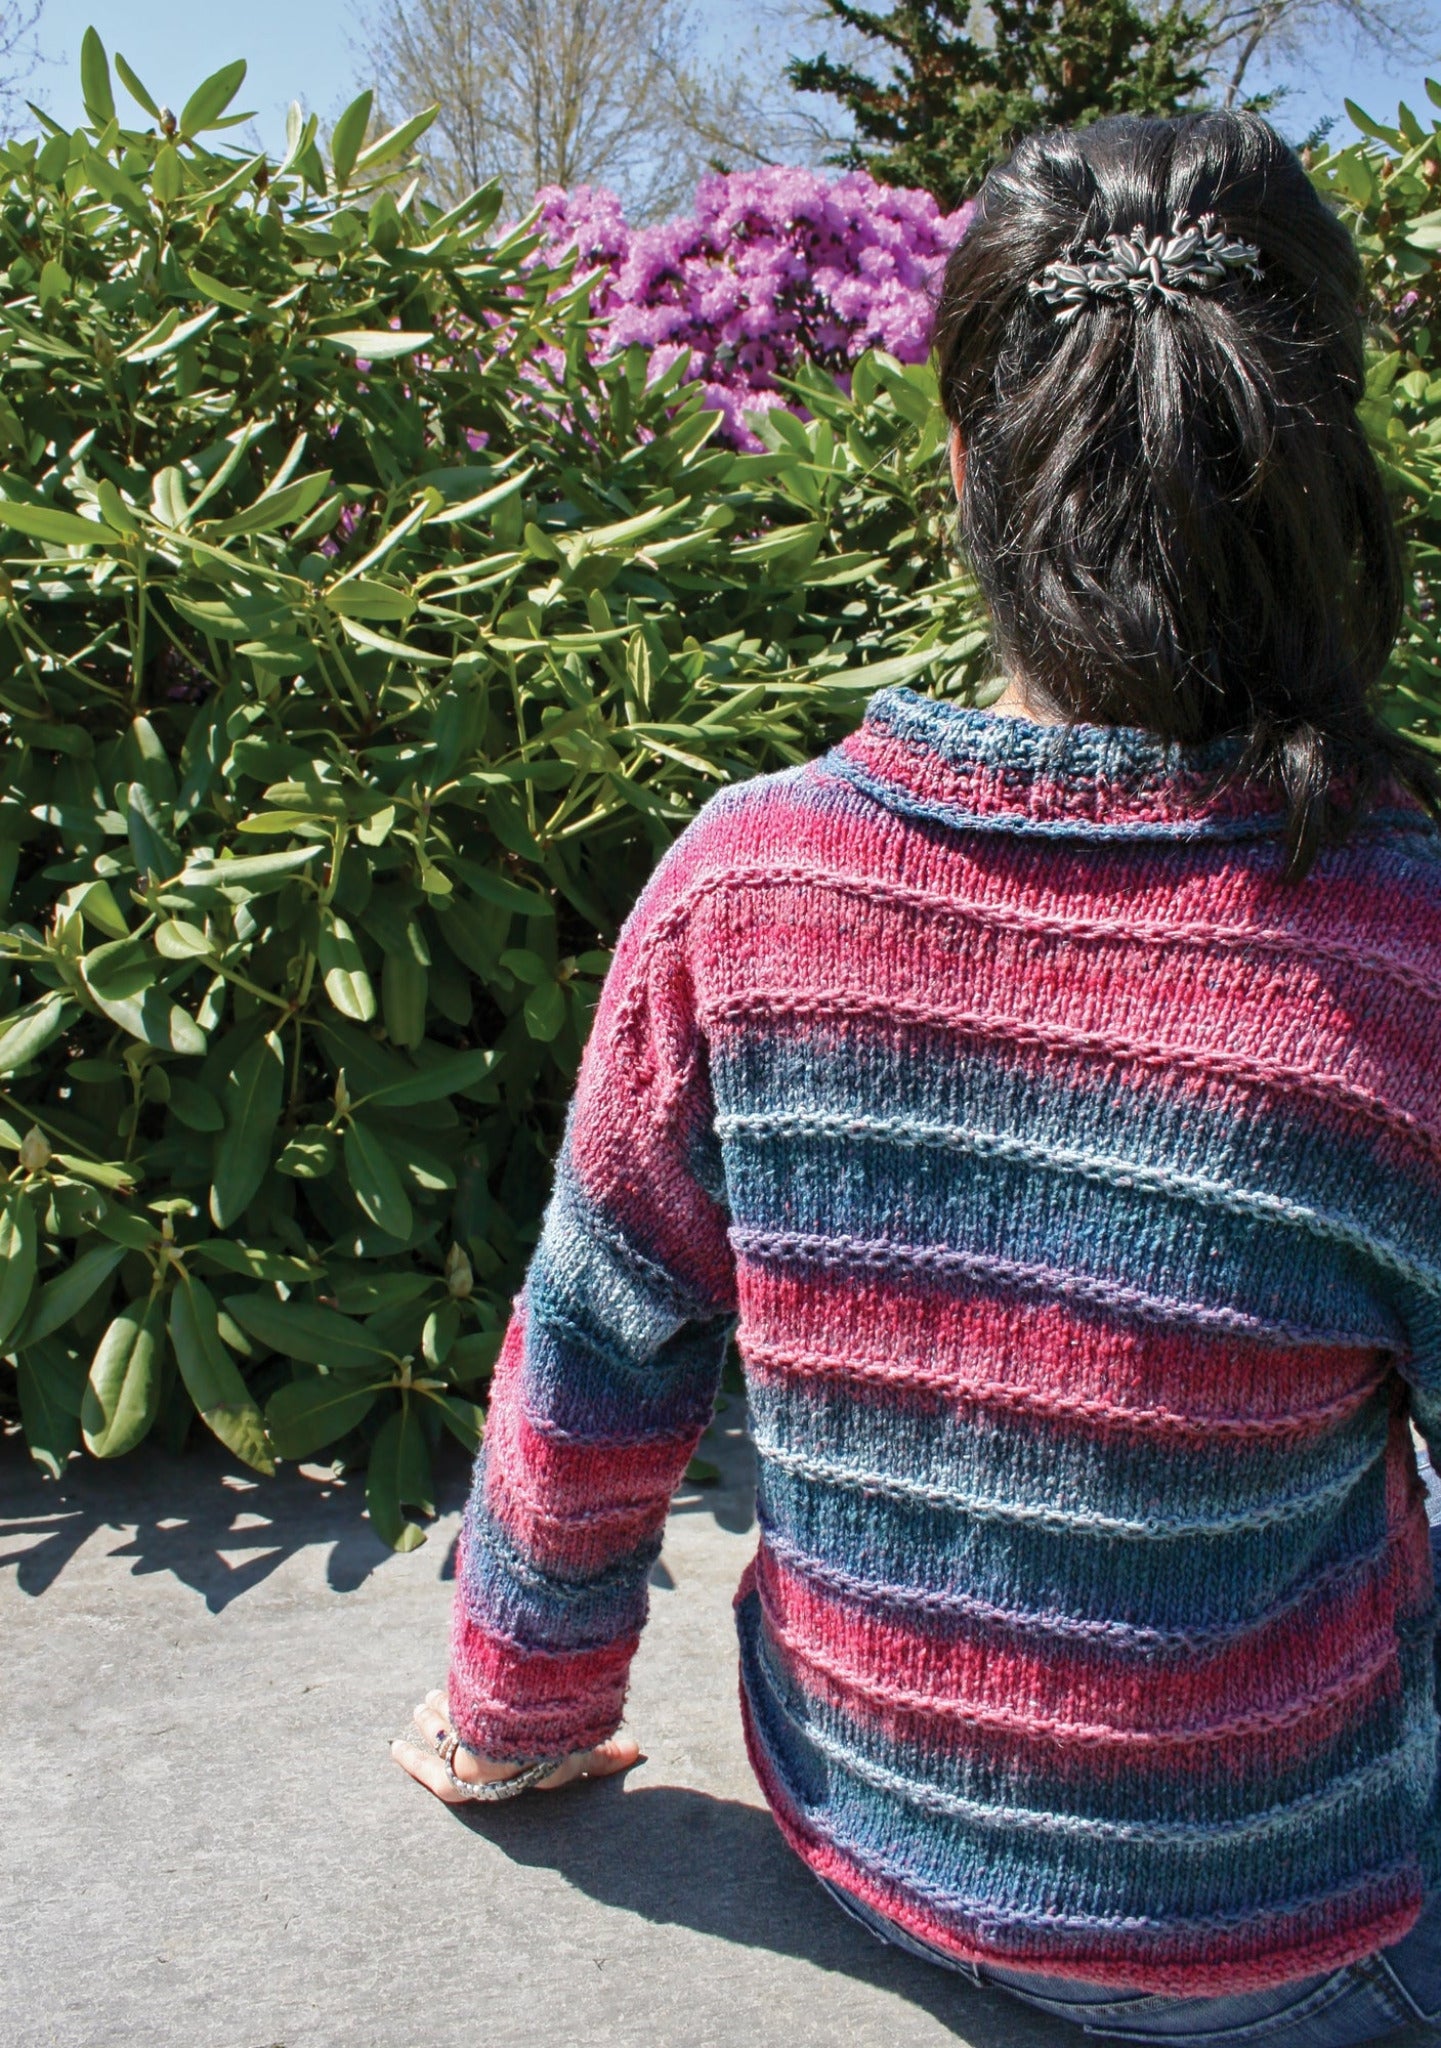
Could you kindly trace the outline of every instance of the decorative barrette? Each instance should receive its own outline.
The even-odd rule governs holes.
[[[1216,226],[1214,214],[1206,213],[1194,222],[1178,221],[1171,233],[1148,236],[1139,223],[1128,236],[1114,231],[1088,248],[1077,262],[1052,262],[1028,286],[1030,294],[1045,301],[1063,322],[1071,320],[1093,303],[1129,301],[1137,309],[1156,304],[1182,305],[1187,295],[1212,290],[1236,271],[1259,277],[1259,247],[1227,236]]]

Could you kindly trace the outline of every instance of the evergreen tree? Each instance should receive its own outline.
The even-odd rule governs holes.
[[[825,10],[841,24],[876,40],[890,57],[889,77],[881,79],[824,55],[790,61],[787,74],[797,90],[833,96],[850,112],[856,133],[836,162],[865,167],[884,182],[927,188],[948,211],[973,194],[985,172],[1029,129],[1085,123],[1109,112],[1169,114],[1181,111],[1203,86],[1208,23],[1177,0],[1153,9],[1143,0],[987,0],[985,36],[976,34],[978,9],[971,0],[901,0],[886,14],[847,0],[821,0]]]

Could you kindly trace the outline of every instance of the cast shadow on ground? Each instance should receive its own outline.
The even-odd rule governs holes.
[[[827,1897],[785,1844],[769,1814],[761,1808],[681,1787],[636,1784],[627,1789],[616,1781],[506,1806],[451,1809],[455,1823],[483,1836],[516,1865],[553,1870],[588,1897],[661,1926],[682,1926],[727,1942],[800,1959],[894,1993],[923,2009],[973,2048],[1076,2048],[1088,2038],[1079,2029],[1034,2012],[1002,1992],[977,1989],[967,1981],[883,1944],[847,1918]]]
[[[19,1589],[32,1597],[46,1593],[92,1535],[106,1529],[123,1538],[109,1554],[132,1559],[135,1577],[168,1572],[195,1590],[216,1613],[266,1580],[287,1559],[306,1547],[327,1546],[326,1577],[333,1592],[351,1593],[392,1556],[364,1519],[364,1473],[336,1476],[326,1468],[285,1466],[273,1479],[256,1478],[215,1443],[202,1440],[177,1457],[150,1442],[115,1464],[76,1457],[58,1482],[44,1477],[14,1433],[0,1439],[0,1569],[15,1567]],[[753,1460],[739,1404],[732,1404],[708,1434],[700,1454],[719,1471],[718,1484],[684,1484],[675,1498],[674,1513],[711,1515],[725,1530],[744,1533],[753,1524]],[[446,1437],[435,1459],[436,1505],[442,1518],[463,1508],[470,1477],[470,1459]],[[454,1578],[453,1539],[439,1576]]]
[[[14,1566],[20,1591],[36,1597],[48,1591],[92,1534],[108,1529],[120,1538],[109,1554],[133,1560],[133,1576],[168,1573],[197,1592],[216,1614],[267,1579],[288,1558],[311,1545],[327,1546],[327,1580],[335,1592],[351,1593],[392,1556],[364,1520],[364,1474],[336,1477],[318,1468],[283,1468],[274,1479],[257,1479],[219,1448],[203,1445],[176,1458],[149,1444],[115,1466],[74,1458],[58,1482],[44,1479],[13,1436],[0,1445],[0,1568]],[[437,1464],[437,1505],[442,1515],[458,1511],[464,1502],[469,1466],[457,1449],[457,1456]]]

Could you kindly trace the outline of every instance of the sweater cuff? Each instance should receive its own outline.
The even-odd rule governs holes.
[[[458,1600],[453,1624],[448,1695],[451,1725],[466,1746],[491,1761],[525,1761],[568,1754],[593,1747],[615,1733],[622,1719],[629,1669],[639,1638],[632,1634],[599,1648],[563,1653],[532,1650],[487,1633],[465,1614]]]

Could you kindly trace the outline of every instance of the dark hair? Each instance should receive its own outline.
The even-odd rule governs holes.
[[[1341,838],[1389,783],[1407,785],[1435,813],[1441,786],[1423,752],[1381,723],[1369,700],[1400,627],[1404,573],[1393,518],[1356,406],[1363,394],[1362,275],[1353,239],[1314,190],[1298,158],[1259,116],[1210,112],[1173,119],[1121,117],[1028,138],[984,180],[974,221],[948,261],[934,330],[943,403],[967,450],[960,536],[989,609],[999,657],[1027,691],[1070,720],[1143,727],[1186,744],[1245,733],[1237,774],[1271,779],[1287,801],[1287,875],[1303,875],[1320,844]],[[1254,246],[1256,266],[1178,300],[1087,297],[1071,318],[1029,287],[1051,263],[1084,261],[1107,234],[1170,233],[1209,214],[1225,236]]]

